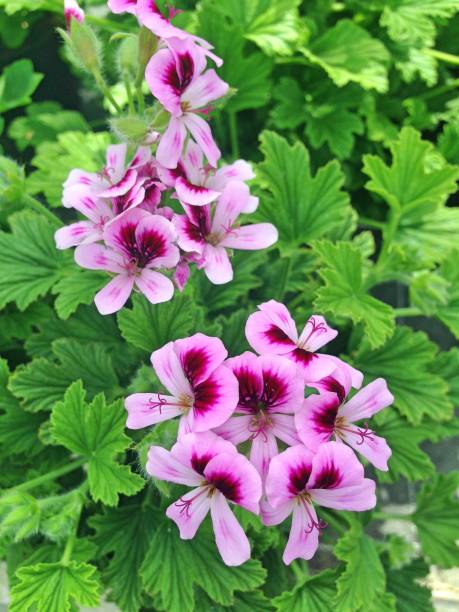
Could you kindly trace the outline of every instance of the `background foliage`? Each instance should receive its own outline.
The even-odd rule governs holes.
[[[280,243],[269,253],[238,255],[234,283],[216,288],[200,275],[170,304],[155,306],[137,297],[119,315],[102,318],[90,303],[104,277],[75,268],[70,253],[56,251],[52,234],[68,214],[60,208],[61,186],[71,167],[99,170],[110,136],[105,118],[111,107],[65,60],[54,28],[63,22],[61,0],[0,0],[0,38],[6,50],[0,76],[0,307],[0,340],[4,358],[0,370],[0,553],[6,561],[11,589],[11,612],[61,612],[98,604],[101,593],[127,612],[141,610],[315,611],[433,610],[429,590],[420,584],[431,563],[447,569],[459,563],[459,509],[456,497],[459,472],[437,473],[427,449],[459,433],[454,411],[459,403],[459,294],[457,181],[459,177],[458,11],[458,0],[307,0],[208,0],[179,2],[181,24],[209,39],[225,62],[220,74],[238,93],[213,115],[215,130],[227,161],[242,156],[257,164],[254,189],[262,200],[257,216],[279,227]],[[241,568],[227,568],[220,562],[206,525],[193,542],[183,542],[162,511],[171,493],[167,486],[147,482],[142,468],[148,444],[173,442],[174,424],[162,424],[146,435],[124,431],[123,395],[152,388],[155,377],[148,364],[149,354],[167,341],[200,331],[221,336],[233,355],[247,348],[240,329],[257,304],[269,298],[283,299],[300,323],[314,310],[322,312],[341,333],[333,348],[365,373],[366,382],[383,375],[395,397],[395,408],[376,416],[377,430],[394,449],[389,472],[371,474],[383,484],[379,508],[359,516],[326,512],[322,552],[313,562],[282,566],[278,531],[262,530],[258,520],[243,516],[253,547],[253,559]],[[133,18],[108,15],[101,1],[86,2],[89,18],[106,42],[106,74],[118,103],[126,105],[115,62],[116,43],[107,43],[113,31],[137,31]],[[416,525],[420,550],[400,536],[383,535],[384,501],[402,495],[409,491],[416,509],[401,518]]]

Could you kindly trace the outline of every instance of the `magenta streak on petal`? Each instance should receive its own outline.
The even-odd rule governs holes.
[[[312,469],[312,464],[303,463],[292,468],[289,473],[289,481],[288,488],[291,494],[295,496],[305,491],[306,485],[309,479]]]
[[[198,473],[202,475],[204,474],[204,471],[208,463],[214,456],[214,455],[208,453],[208,454],[199,455],[194,453],[191,458],[191,464],[193,469]]]
[[[213,378],[209,380],[205,381],[194,387],[194,410],[200,413],[205,413],[214,409],[215,403],[221,399],[220,387]]]
[[[263,332],[265,336],[269,341],[273,343],[280,344],[292,345],[293,343],[291,339],[287,335],[287,334],[278,327],[276,325],[272,325],[272,326]]]
[[[239,480],[235,479],[232,475],[226,472],[222,472],[218,473],[213,473],[208,482],[221,492],[226,498],[236,503],[237,503],[241,500],[240,489],[240,485]]]
[[[335,488],[341,484],[342,478],[340,471],[336,465],[332,462],[326,464],[318,474],[316,475],[314,483],[310,483],[308,488],[313,489],[330,489]]]
[[[338,410],[340,406],[340,402],[337,397],[336,399],[322,405],[321,409],[315,409],[313,413],[314,428],[317,433],[327,433],[332,434],[334,430]]]
[[[204,239],[211,231],[209,209],[209,205],[205,206],[191,206],[187,207],[187,215],[192,224],[195,226],[197,235],[199,235],[200,239]]]

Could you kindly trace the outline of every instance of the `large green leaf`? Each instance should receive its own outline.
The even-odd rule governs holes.
[[[350,20],[340,19],[336,25],[329,29],[317,39],[312,41],[308,47],[304,47],[299,50],[313,63],[323,68],[336,85],[343,86],[350,82],[355,82],[365,89],[374,89],[381,93],[386,92],[388,87],[387,65],[389,58],[388,52],[383,44],[379,40],[372,38],[368,32]]]
[[[18,367],[10,379],[9,388],[13,394],[24,402],[24,409],[33,412],[44,410],[51,410],[55,402],[62,398],[68,386],[75,380],[81,378],[90,397],[105,391],[108,397],[120,396],[120,390],[110,355],[106,348],[98,344],[80,342],[76,340],[63,338],[55,341],[52,346],[54,355],[59,362],[44,358],[36,358],[26,365]]]
[[[379,557],[375,541],[370,537],[364,534],[360,525],[356,524],[343,536],[339,540],[334,549],[336,556],[345,563],[345,569],[336,582],[337,594],[334,602],[339,610],[362,612],[377,606],[379,599],[385,591],[386,578],[383,566]]]
[[[66,563],[62,562],[52,563],[40,563],[36,565],[20,567],[17,573],[18,582],[11,591],[11,602],[9,608],[10,612],[26,612],[32,609],[38,612],[70,612],[75,609],[76,602],[83,606],[93,607],[99,605],[99,584],[96,574],[96,568],[85,563],[78,563],[74,561]]]
[[[459,501],[457,497],[457,491],[459,487],[459,472],[452,472],[446,475],[438,474],[430,481],[424,484],[417,496],[416,510],[413,515],[413,520],[417,527],[423,553],[433,563],[445,568],[454,567],[459,564],[459,547],[457,543],[459,539]]]
[[[394,329],[394,311],[390,306],[371,296],[365,291],[362,252],[351,243],[341,242],[334,244],[329,241],[324,240],[313,243],[313,250],[320,258],[322,266],[317,270],[325,285],[317,290],[314,305],[318,311],[331,314],[336,317],[348,317],[355,323],[363,322],[367,339],[371,346],[377,347],[384,343],[392,334]]]
[[[291,591],[286,591],[273,600],[276,611],[281,612],[321,612],[333,608],[333,602],[336,592],[336,582],[337,576],[335,571],[331,570],[325,570],[315,575],[303,578]]]
[[[228,567],[224,565],[216,549],[213,535],[206,525],[201,526],[199,534],[191,541],[181,541],[176,527],[167,522],[168,519],[163,519],[163,523],[158,525],[143,564],[141,572],[146,590],[153,595],[160,595],[164,608],[171,612],[192,612],[194,608],[194,584],[200,586],[212,600],[227,607],[233,603],[235,591],[249,591],[261,585],[265,579],[266,573],[258,560],[251,560],[239,567]]]
[[[121,402],[116,402],[108,406],[103,395],[96,396],[90,405],[85,402],[85,393],[80,380],[70,386],[66,392],[63,401],[55,405],[51,417],[51,433],[54,440],[74,453],[80,455],[88,461],[88,480],[90,492],[95,501],[100,501],[109,506],[117,505],[120,494],[133,495],[143,488],[145,482],[139,475],[132,473],[128,466],[119,464],[115,458],[118,453],[124,452],[131,442],[124,432],[126,413]]]
[[[443,163],[440,168],[432,164],[432,156],[437,155],[432,144],[422,140],[419,132],[410,127],[406,127],[401,130],[398,141],[391,146],[392,156],[392,163],[389,167],[380,157],[372,155],[364,155],[364,166],[363,170],[371,179],[366,185],[367,189],[376,193],[384,199],[388,205],[401,215],[400,225],[409,225],[440,208],[450,194],[456,191],[456,182],[459,177],[459,168]]]
[[[261,220],[274,223],[279,231],[279,247],[286,251],[291,251],[297,246],[326,235],[339,227],[344,220],[349,217],[351,210],[348,196],[342,190],[344,178],[338,163],[334,161],[319,169],[316,174],[312,176],[309,153],[300,142],[290,145],[285,139],[273,132],[265,131],[261,136],[261,150],[265,158],[257,170],[257,182],[268,193],[262,196],[260,207],[254,216]]]
[[[102,514],[92,516],[89,520],[89,524],[96,532],[94,540],[98,547],[98,555],[112,555],[103,575],[104,579],[111,591],[111,596],[124,612],[137,612],[141,604],[142,583],[140,573],[140,568],[147,552],[154,531],[156,514],[150,506],[141,506],[134,503],[120,508],[108,510]]]
[[[395,406],[412,424],[419,424],[425,415],[439,421],[451,419],[453,407],[448,397],[448,387],[445,381],[439,376],[431,372],[437,352],[436,345],[428,340],[427,336],[422,332],[414,332],[409,327],[398,326],[393,335],[383,347],[373,350],[366,343],[362,344],[356,354],[354,364],[360,369],[371,379],[382,377],[386,379],[389,387],[395,398]]]
[[[400,568],[392,569],[387,572],[387,589],[397,597],[397,612],[434,612],[431,591],[425,586],[421,586],[420,581],[424,579],[429,571],[429,566],[423,559],[415,559],[411,563]]]
[[[10,302],[14,301],[20,310],[25,310],[32,302],[48,293],[62,276],[68,259],[64,253],[56,249],[53,236],[56,229],[46,218],[35,213],[24,211],[10,217],[11,232],[0,232],[0,265],[2,272],[0,276],[0,308]]]

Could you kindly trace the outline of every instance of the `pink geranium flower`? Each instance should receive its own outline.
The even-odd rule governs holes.
[[[223,365],[228,353],[220,339],[198,333],[190,337],[170,342],[153,353],[151,359],[158,378],[171,395],[165,395],[161,393],[139,393],[129,396],[126,400],[125,405],[128,412],[127,427],[134,429],[142,428],[181,415],[180,430],[185,433],[192,431],[200,432],[209,430],[223,424],[233,413],[238,401],[238,382],[231,370]]]
[[[302,445],[293,446],[272,459],[266,482],[267,503],[262,504],[262,512],[263,520],[266,525],[275,525],[284,521],[289,515],[293,514],[290,535],[282,558],[287,565],[297,558],[312,559],[318,547],[320,530],[326,525],[317,516],[314,504],[339,510],[366,511],[376,506],[375,484],[372,480],[364,478],[364,470],[352,451],[344,445],[336,442],[329,442],[321,445],[315,455]]]
[[[84,11],[81,8],[76,0],[64,0],[64,16],[66,23],[67,30],[70,30],[72,18],[81,23],[84,21],[85,15]]]
[[[257,356],[250,352],[245,352],[241,356],[226,360],[226,364],[233,372],[239,383],[239,400],[236,409],[237,416],[232,417],[215,431],[224,438],[236,445],[251,439],[250,459],[264,480],[267,474],[270,460],[278,453],[276,437],[291,446],[300,443],[295,427],[293,413],[301,408],[304,398],[304,383],[298,376],[295,365],[287,359],[277,356]]]
[[[295,419],[298,432],[303,443],[309,448],[314,451],[323,443],[334,437],[338,440],[345,442],[361,454],[377,468],[384,471],[388,470],[387,462],[391,454],[391,450],[384,439],[375,435],[366,422],[362,428],[354,423],[369,418],[392,403],[394,399],[387,387],[385,380],[381,378],[377,379],[357,392],[350,400],[345,401],[351,387],[351,380],[348,372],[343,369],[336,369],[333,374],[319,384],[320,395],[311,395],[305,399],[302,409],[296,414]]]
[[[244,182],[251,179],[255,176],[249,163],[243,160],[238,160],[232,164],[223,166],[217,170],[208,165],[204,166],[203,155],[200,147],[190,139],[181,160],[178,163],[176,170],[158,167],[158,173],[163,183],[169,187],[175,188],[178,199],[184,204],[195,205],[203,205],[211,203],[217,199],[231,181],[239,181]],[[258,198],[251,196],[248,206],[243,212],[248,213],[254,212],[258,205]]]
[[[152,93],[171,115],[170,123],[161,138],[156,155],[159,162],[167,168],[175,168],[181,156],[186,136],[188,131],[206,156],[211,166],[215,166],[221,154],[213,139],[209,125],[198,113],[213,101],[225,95],[228,90],[228,84],[221,80],[213,69],[206,70],[206,58],[203,51],[189,40],[170,39],[168,48],[161,49],[154,54],[147,66],[145,76]]]
[[[167,508],[166,515],[178,525],[181,539],[191,539],[210,510],[217,546],[225,564],[232,566],[240,565],[250,558],[250,544],[242,528],[229,507],[228,502],[238,505],[258,515],[261,492],[261,480],[256,470],[244,456],[240,455],[232,444],[219,438],[214,434],[208,432],[196,434],[192,433],[185,435],[169,451],[153,445],[149,450],[147,468],[148,473],[155,478],[195,487]]]
[[[233,277],[233,271],[227,249],[256,250],[266,248],[274,244],[278,238],[277,230],[272,224],[264,223],[250,225],[239,227],[236,222],[239,215],[250,206],[251,197],[248,187],[240,181],[232,181],[227,186],[218,200],[214,210],[209,205],[201,206],[183,206],[187,215],[177,215],[174,220],[178,236],[178,244],[186,252],[195,252],[201,256],[199,267],[203,268],[206,275],[210,281],[216,284],[222,284],[231,281]]]
[[[318,350],[337,336],[338,332],[327,325],[325,319],[319,315],[314,315],[309,318],[299,336],[294,321],[285,305],[274,300],[270,300],[258,306],[259,311],[250,315],[247,321],[245,330],[248,343],[260,354],[274,354],[283,355],[295,362],[302,371],[306,384],[317,381],[329,375],[338,366],[348,369],[354,386],[358,388],[361,384],[363,378],[362,374],[341,360],[333,356],[317,353]]]
[[[171,280],[153,269],[164,268],[173,268],[179,260],[179,250],[173,243],[176,236],[174,226],[162,216],[154,215],[139,209],[133,209],[109,223],[104,230],[105,247],[100,244],[87,244],[78,246],[75,252],[75,261],[82,267],[95,270],[105,270],[116,275],[95,297],[95,304],[101,314],[110,314],[119,310],[125,304],[135,285],[140,292],[144,294],[151,303],[158,303],[170,300],[175,289]]]

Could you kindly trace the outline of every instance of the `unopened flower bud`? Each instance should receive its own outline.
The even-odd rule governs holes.
[[[81,23],[84,21],[85,15],[84,11],[81,8],[76,0],[64,0],[64,15],[66,23],[67,29],[70,32],[72,19]]]
[[[137,116],[126,116],[112,119],[110,123],[112,129],[120,139],[138,145],[143,145],[150,144],[152,133],[151,125],[149,120],[143,117]]]
[[[155,52],[158,46],[158,39],[150,30],[145,27],[141,27],[138,38],[138,80],[139,82],[143,81],[145,69],[152,56]]]
[[[72,18],[70,21],[70,29],[68,33],[58,28],[58,31],[67,44],[67,48],[72,62],[78,66],[94,75],[101,73],[101,44],[93,29],[85,22]]]

